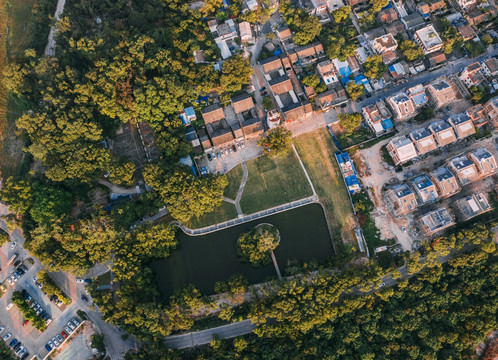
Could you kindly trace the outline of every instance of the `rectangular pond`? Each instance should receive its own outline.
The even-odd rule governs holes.
[[[324,213],[320,204],[312,204],[256,220],[202,236],[189,236],[180,231],[179,236],[181,247],[168,258],[156,261],[151,265],[155,272],[158,286],[166,301],[173,294],[174,290],[181,288],[191,283],[197,286],[204,295],[214,294],[214,284],[218,281],[226,281],[232,274],[241,273],[248,279],[251,284],[261,282],[271,277],[277,278],[273,264],[261,268],[254,268],[248,264],[239,262],[236,252],[236,243],[239,236],[256,225],[262,223],[269,223],[274,225],[278,228],[281,238],[280,244],[274,252],[281,271],[285,268],[288,260],[295,259],[302,262],[314,259],[322,261],[334,255],[333,249]]]

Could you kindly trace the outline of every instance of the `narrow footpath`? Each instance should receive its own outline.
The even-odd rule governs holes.
[[[243,171],[243,176],[241,182],[235,201],[235,205],[238,215],[239,218],[244,216],[242,215],[244,215],[240,206],[240,202],[248,177],[248,171],[244,161],[241,164]]]

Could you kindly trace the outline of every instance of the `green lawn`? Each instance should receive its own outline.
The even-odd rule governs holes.
[[[231,204],[227,202],[223,201],[221,206],[215,208],[213,212],[205,214],[199,217],[194,217],[185,225],[188,227],[193,229],[205,227],[211,225],[233,219],[237,217],[237,213],[235,205]]]
[[[13,0],[9,12],[9,30],[8,53],[9,56],[15,56],[22,55],[25,49],[29,47],[32,37],[29,29],[29,25],[33,15],[32,10],[34,0]]]
[[[272,159],[267,156],[262,156],[246,163],[249,175],[240,203],[242,210],[245,214],[249,214],[312,195],[312,190],[300,165],[292,151],[288,156],[282,159]]]
[[[233,200],[235,200],[240,186],[243,175],[243,170],[241,165],[237,165],[236,167],[231,170],[227,173],[228,185],[226,189],[225,188],[224,196]]]
[[[337,149],[326,129],[321,129],[310,133],[302,135],[294,139],[294,143],[310,177],[321,202],[325,209],[327,220],[332,238],[336,237],[337,230],[350,228],[353,220],[353,214],[347,190],[337,164],[334,154]]]

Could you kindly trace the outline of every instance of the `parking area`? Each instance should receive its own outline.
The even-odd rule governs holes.
[[[68,340],[49,355],[56,360],[86,360],[91,358],[94,354],[90,346],[91,342],[91,336],[98,333],[97,329],[88,321],[84,321],[70,337],[70,341]]]
[[[11,344],[13,340],[17,340],[13,347],[20,343],[17,349],[23,347],[27,350],[23,355],[29,354],[30,359],[34,354],[40,359],[44,358],[48,352],[45,345],[54,338],[58,341],[56,336],[63,337],[62,332],[70,320],[76,317],[77,306],[75,301],[67,307],[64,305],[58,306],[43,293],[43,287],[41,288],[33,280],[42,267],[39,263],[28,257],[26,252],[17,245],[12,248],[12,243],[8,243],[0,249],[1,272],[0,279],[3,283],[6,290],[0,300],[0,326],[4,328],[0,335],[2,339],[10,334],[7,345]],[[52,320],[43,332],[38,331],[31,322],[26,322],[24,317],[17,305],[10,305],[13,292],[25,290],[25,298],[30,297],[28,303],[40,316],[46,314]],[[12,286],[7,280],[22,263],[26,266],[26,270]],[[9,257],[15,253],[19,254],[17,258],[12,264],[7,265]]]
[[[199,169],[200,169],[206,166],[210,173],[219,173],[223,174],[229,171],[237,165],[245,161],[258,157],[262,152],[262,148],[257,145],[258,139],[245,139],[245,140],[233,142],[223,146],[215,147],[212,149],[206,151],[206,156],[195,160]],[[235,146],[236,151],[232,148]]]

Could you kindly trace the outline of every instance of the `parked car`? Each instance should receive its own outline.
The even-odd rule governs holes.
[[[242,142],[240,143],[242,148],[244,148],[245,144],[244,145],[244,141],[240,141]]]
[[[10,310],[14,305],[11,301],[6,307],[6,310]]]
[[[14,283],[12,276],[11,278],[10,276],[7,280],[10,285],[13,285]]]
[[[20,344],[22,343],[19,343],[15,346],[18,347],[13,350],[15,350],[15,354],[18,355],[19,355],[19,354],[23,349],[24,351],[24,347]]]
[[[30,355],[27,351],[21,358],[21,360],[26,360],[29,356]]]
[[[212,155],[209,153],[207,153],[207,157],[208,161],[212,161]]]
[[[44,311],[43,308],[40,307],[37,311],[36,309],[36,315],[39,315]]]
[[[216,153],[216,158],[220,158],[220,156],[221,156],[219,152]]]
[[[7,333],[3,338],[4,343],[5,342],[12,336],[11,333]]]
[[[10,347],[13,347],[18,341],[18,340],[14,338],[9,344]]]
[[[59,341],[54,337],[53,339],[52,337],[52,342],[54,343],[56,347],[59,347],[60,345]]]
[[[75,318],[73,318],[72,321],[76,326],[79,326],[80,324],[80,322]]]
[[[37,278],[35,275],[32,280],[34,281],[32,282],[36,284],[37,282]]]
[[[32,308],[33,308],[37,305],[39,304],[35,301],[34,300],[30,306]]]
[[[46,321],[46,324],[47,326],[53,321],[52,318],[49,317]]]
[[[67,326],[64,328],[64,329],[67,334],[70,334],[74,331],[72,329]]]
[[[33,308],[33,310],[37,311],[41,306],[40,304],[36,304]]]
[[[0,334],[4,331],[5,327],[6,326],[1,325],[3,326],[0,326]]]
[[[57,334],[56,337],[59,342],[62,343],[64,340],[61,335]]]
[[[26,303],[27,301],[29,303],[32,299],[31,295],[30,297],[29,295],[26,299]]]
[[[17,341],[15,345],[13,346],[13,350],[17,353],[16,349],[17,351],[21,346],[22,345],[20,341]]]
[[[22,357],[27,351],[27,349],[23,347],[22,351],[20,351],[20,354],[19,352],[18,357]]]
[[[241,147],[240,143],[238,143],[236,144],[238,149],[242,148]]]
[[[237,152],[237,147],[234,145],[236,144],[232,145],[232,148],[234,152]]]
[[[49,339],[48,344],[51,348],[52,349],[56,348],[55,347],[54,343],[50,340]]]
[[[71,330],[75,330],[76,327],[75,326],[70,320],[67,324]]]
[[[262,92],[266,90],[266,87],[263,87],[258,90],[261,92]]]
[[[80,278],[76,278],[76,283],[84,283],[84,279]]]
[[[68,336],[65,331],[62,331],[61,334],[64,339],[66,339]]]
[[[16,269],[16,273],[20,276],[21,276],[25,273],[24,272],[21,268],[17,268],[19,269]]]
[[[45,346],[46,350],[50,352],[52,349],[49,344],[45,344]]]
[[[17,242],[13,242],[11,245],[11,249],[14,249],[17,244]]]
[[[23,264],[22,263],[19,267],[24,271],[27,272],[28,271],[27,267]]]
[[[88,298],[84,295],[81,295],[81,297],[82,301],[87,302],[88,302]]]
[[[261,96],[266,96],[268,94],[267,91],[265,91],[261,93]]]
[[[42,289],[43,285],[43,283],[38,283],[37,285],[39,289]]]

